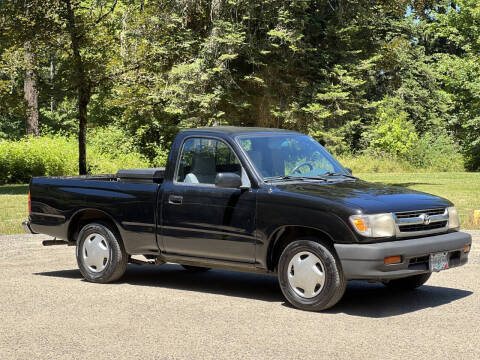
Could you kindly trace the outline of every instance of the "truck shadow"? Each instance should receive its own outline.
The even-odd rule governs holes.
[[[417,289],[410,291],[403,291],[390,289],[379,283],[369,283],[361,281],[349,281],[345,295],[336,306],[326,311],[327,314],[344,313],[350,315],[374,318],[381,318],[401,315],[429,308],[445,305],[473,294],[473,292],[465,290],[438,286],[425,285]]]
[[[184,270],[179,265],[167,264],[160,267],[129,265],[126,274],[118,284],[126,283],[137,286],[148,286],[206,293],[280,303],[287,307],[294,308],[286,302],[279,287],[276,277],[267,275],[262,275],[221,270],[211,270],[207,272],[192,273]],[[447,304],[471,295],[474,292],[458,289],[426,285],[414,291],[407,292],[395,291],[387,288],[380,284],[373,284],[357,281],[350,281],[345,294],[341,301],[333,308],[322,313],[330,314],[343,313],[349,315],[376,318],[380,318],[400,315]],[[34,275],[69,278],[74,280],[83,278],[77,269],[38,273]]]

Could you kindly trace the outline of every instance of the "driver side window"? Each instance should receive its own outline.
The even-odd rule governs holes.
[[[181,151],[180,160],[175,179],[179,183],[202,184],[215,184],[215,179],[217,174],[223,172],[231,172],[242,176],[242,171],[241,166],[236,156],[232,151],[229,146],[222,141],[216,139],[206,138],[190,138],[185,141]]]

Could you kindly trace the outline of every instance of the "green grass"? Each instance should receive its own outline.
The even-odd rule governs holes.
[[[456,206],[459,212],[462,223],[462,228],[469,229],[480,229],[480,224],[474,224],[473,219],[473,210],[480,210],[480,173],[471,173],[462,172],[458,173],[359,173],[355,175],[367,181],[378,182],[393,185],[407,187],[413,189],[430,193],[444,197],[452,201]],[[12,234],[22,232],[21,226],[21,222],[27,218],[28,207],[27,203],[28,185],[5,185],[0,187],[0,234]]]
[[[28,218],[28,185],[22,185],[17,184],[13,185],[8,185],[0,186],[0,234],[13,234],[22,232],[21,222]]]

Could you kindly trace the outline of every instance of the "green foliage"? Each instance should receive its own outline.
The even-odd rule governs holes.
[[[404,0],[342,1],[297,0],[173,1],[80,1],[29,0],[22,2],[0,1],[0,139],[21,139],[25,131],[26,106],[23,100],[23,86],[26,68],[24,43],[32,41],[38,79],[41,134],[77,135],[78,129],[78,88],[90,90],[87,117],[91,135],[89,153],[91,172],[99,168],[92,149],[98,147],[102,156],[110,156],[107,147],[117,157],[139,152],[156,166],[164,164],[173,138],[179,129],[215,125],[265,126],[292,129],[311,135],[337,154],[361,153],[369,149],[411,162],[413,167],[421,166],[442,168],[441,159],[428,151],[435,147],[441,154],[452,154],[456,165],[463,161],[469,170],[480,170],[480,19],[479,2],[472,0],[445,0],[411,1]],[[77,35],[72,37],[66,3],[72,5]],[[81,77],[71,39],[77,39],[83,72]],[[426,152],[421,161],[409,155],[415,151]],[[110,125],[117,129],[103,143],[106,133]],[[144,157],[124,161],[143,162]],[[438,136],[451,142],[433,140]]]
[[[380,152],[365,152],[367,153],[349,154],[346,153],[337,157],[342,165],[351,169],[352,169],[354,175],[360,173],[406,173],[418,170],[408,162],[406,160],[393,157],[391,155]]]
[[[439,134],[425,133],[410,150],[407,156],[409,163],[418,169],[428,169],[439,172],[447,171],[464,171],[464,161],[463,156],[456,145],[448,135],[443,133]]]
[[[154,158],[153,157],[152,164],[156,167],[164,167],[166,166],[169,153],[169,150],[162,149],[161,147],[158,147]]]
[[[141,154],[136,153],[122,154],[116,157],[112,157],[105,154],[98,153],[97,154],[93,148],[89,153],[87,149],[87,162],[88,172],[91,174],[115,174],[119,169],[142,168],[150,167],[150,162],[144,158]]]
[[[462,145],[465,156],[465,164],[468,169],[473,170],[480,170],[480,105],[480,53],[476,56],[468,57],[459,57],[456,55],[443,55],[438,57],[438,61],[436,65],[439,75],[449,92],[454,93],[455,115],[451,123],[451,127],[455,129],[455,132]]]
[[[10,141],[8,140],[0,141],[0,182],[5,183],[28,183],[32,176],[57,176],[70,174],[74,174],[79,170],[76,166],[77,162],[77,146],[74,140],[59,136],[48,136],[46,137],[26,137],[18,141]]]
[[[372,130],[368,135],[371,149],[382,151],[396,157],[405,158],[415,144],[418,138],[415,128],[412,122],[408,120],[408,114],[404,111],[398,111],[391,101],[388,98],[379,108],[377,113],[378,121],[373,125]]]
[[[120,169],[125,168],[140,168],[149,167],[150,163],[144,155],[140,154],[132,139],[124,130],[111,126],[93,129],[89,134],[87,142],[88,146],[87,151],[87,162],[89,173],[114,173]]]
[[[480,68],[480,2],[473,0],[460,0],[453,3],[446,1],[441,2],[441,6],[431,12],[437,20],[429,25],[428,34],[434,38],[437,49],[435,68],[446,90],[452,96],[455,116],[451,123],[465,153],[466,167],[471,170],[480,170]]]
[[[120,128],[110,125],[111,126],[95,128],[88,132],[88,143],[94,150],[94,151],[104,155],[108,155],[114,158],[126,154],[137,152],[137,149],[131,136]]]
[[[26,137],[18,141],[8,140],[0,140],[0,183],[28,183],[33,176],[52,176],[75,175],[78,171],[78,145],[75,138],[58,135],[48,135],[40,137]],[[149,161],[142,155],[123,145],[129,141],[120,130],[111,127],[107,129],[98,129],[87,149],[87,161],[89,172],[93,174],[106,173],[113,173],[122,168],[138,168],[151,166]]]
[[[408,120],[408,112],[399,109],[404,108],[404,102],[396,98],[387,98],[379,104],[377,112],[378,121],[365,134],[365,139],[369,144],[367,151],[368,156],[363,161],[359,159],[360,163],[364,164],[362,172],[377,171],[383,172],[382,166],[386,166],[391,171],[400,171],[388,164],[392,160],[398,161],[400,169],[411,169],[416,171],[423,169],[430,171],[464,171],[464,159],[458,147],[446,131],[435,128],[435,133],[429,131],[419,135],[412,121]],[[370,156],[370,166],[368,160]]]
[[[464,171],[462,155],[447,136],[443,135],[435,137],[430,134],[427,134],[419,139],[406,156],[400,158],[384,152],[376,150],[370,150],[355,154],[347,153],[337,156],[342,165],[353,170],[354,174],[361,173],[391,173],[434,172],[457,172]]]

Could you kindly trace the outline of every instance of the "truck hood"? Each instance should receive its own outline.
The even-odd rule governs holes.
[[[345,205],[349,207],[356,207],[364,213],[382,213],[419,210],[452,206],[451,202],[443,198],[433,195],[398,186],[390,186],[377,183],[371,183],[361,180],[350,181],[349,179],[344,181],[314,182],[298,182],[275,184],[280,191],[328,200],[326,201]]]

